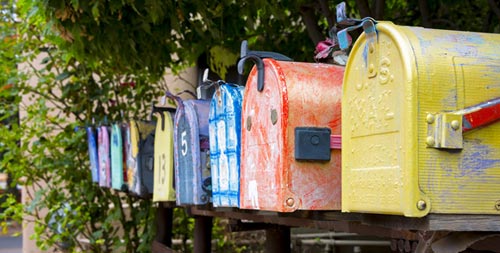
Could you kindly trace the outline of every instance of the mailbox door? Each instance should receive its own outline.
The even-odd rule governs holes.
[[[163,116],[157,117],[157,121],[155,138],[154,149],[155,154],[154,177],[154,188],[153,201],[175,201],[174,179],[173,170],[174,163],[173,158],[173,123],[171,113],[166,111],[160,112]]]
[[[257,72],[255,68],[251,71],[247,82],[243,104],[242,119],[241,207],[241,208],[258,209],[285,212],[291,212],[298,209],[309,210],[340,210],[340,150],[332,150],[327,144],[326,153],[330,159],[326,161],[304,161],[295,157],[296,145],[296,130],[306,128],[314,129],[327,129],[331,134],[340,135],[340,114],[341,88],[344,68],[336,65],[276,61],[272,59],[264,59],[264,87],[262,91],[257,90]],[[320,142],[330,142],[328,133]]]
[[[216,90],[210,104],[209,121],[210,158],[212,181],[212,191],[213,205],[217,207],[239,207],[240,185],[241,124],[241,112],[244,88],[243,87],[230,84],[223,84]]]
[[[86,127],[88,145],[88,149],[90,161],[90,166],[92,178],[92,182],[97,183],[99,183],[99,163],[98,158],[97,137],[97,132],[95,128],[93,127]]]
[[[123,183],[121,187],[121,190],[126,191],[128,188],[128,167],[127,163],[129,151],[131,148],[129,134],[129,124],[127,123],[122,123],[121,126],[122,141],[122,145],[123,171],[122,170],[123,178]]]
[[[180,205],[196,205],[208,203],[211,197],[209,191],[210,184],[204,187],[205,180],[210,180],[210,176],[205,171],[209,169],[202,161],[201,157],[202,153],[200,142],[201,132],[207,132],[207,128],[208,124],[207,119],[209,104],[209,100],[189,100],[181,102],[184,104],[179,107],[175,116],[174,137],[175,155],[176,166],[175,166],[177,202]],[[204,147],[205,150],[209,147]]]
[[[126,164],[127,168],[127,186],[130,192],[137,192],[136,186],[138,181],[137,176],[138,176],[137,171],[138,163],[139,141],[139,136],[136,121],[129,121],[129,126],[126,133],[127,139],[129,143],[130,148],[128,149],[127,156],[126,160],[127,160]]]
[[[121,124],[113,124],[111,132],[111,171],[112,169],[111,187],[120,191],[124,182],[123,179],[123,146],[121,128]]]
[[[155,130],[156,122],[138,122],[138,128],[140,137],[139,146],[139,172],[138,170],[140,187],[138,194],[142,196],[153,194],[154,188],[154,160]]]
[[[99,166],[100,170],[99,177],[99,185],[102,187],[111,187],[110,180],[111,173],[110,166],[111,166],[110,161],[110,146],[109,131],[107,126],[102,126],[98,128],[98,148]]]
[[[492,84],[499,80],[500,53],[498,49],[500,42],[500,35],[450,31],[398,26],[388,22],[381,22],[376,25],[376,34],[363,33],[354,45],[350,55],[344,80],[343,99],[342,149],[350,151],[343,153],[342,211],[379,213],[421,217],[431,213],[498,213],[495,207],[500,186],[497,182],[500,174],[500,143],[493,132],[500,130],[498,123],[469,133],[459,134],[442,130],[443,142],[438,142],[428,132],[436,130],[434,116],[449,114],[457,116],[465,108],[500,96],[500,87]],[[464,139],[457,142],[462,148],[446,146],[450,138],[459,136]]]

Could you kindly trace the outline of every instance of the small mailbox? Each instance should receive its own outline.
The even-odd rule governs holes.
[[[98,149],[99,171],[99,185],[102,187],[111,187],[111,164],[110,149],[110,145],[109,130],[107,126],[101,126],[97,128],[98,142]]]
[[[209,121],[210,147],[210,158],[212,177],[212,185],[213,205],[217,207],[239,207],[240,183],[240,166],[241,144],[241,112],[243,99],[244,87],[225,83],[219,85],[216,90],[210,104]]]
[[[127,140],[123,138],[123,131],[125,126],[120,123],[114,123],[111,128],[111,141],[110,139],[111,147],[111,188],[118,190],[126,190],[125,181],[126,171],[124,171],[125,166],[124,161],[124,152],[126,155]]]
[[[98,159],[97,132],[95,128],[90,126],[86,128],[87,138],[90,163],[91,177],[92,175],[92,182],[97,183],[99,183],[99,163]]]
[[[129,129],[130,143],[131,148],[127,158],[127,175],[129,191],[143,197],[146,197],[153,193],[154,163],[154,152],[155,130],[156,122],[138,121],[131,120]]]
[[[155,157],[154,166],[154,186],[153,201],[158,201],[171,202],[176,200],[174,185],[174,165],[173,152],[174,154],[173,135],[174,130],[172,116],[176,109],[170,109],[173,111],[159,111],[156,118],[157,122],[156,125],[154,145],[154,153]]]
[[[262,60],[259,70],[259,64],[251,70],[246,86],[242,114],[241,181],[240,208],[288,212],[299,210],[339,210],[341,206],[341,167],[341,153],[339,149],[332,149],[332,139],[339,138],[341,125],[341,90],[344,67],[335,65],[274,60],[268,57]]]
[[[179,100],[174,122],[174,148],[176,201],[178,205],[201,205],[211,202],[212,189],[211,176],[209,162],[209,149],[208,116],[210,101],[208,100],[191,99],[183,101]]]

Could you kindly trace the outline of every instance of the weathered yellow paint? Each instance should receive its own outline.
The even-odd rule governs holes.
[[[377,35],[375,46],[367,46],[367,35],[362,34],[353,47],[346,69],[344,80],[342,110],[342,210],[348,212],[362,212],[392,214],[419,217],[432,213],[488,214],[500,214],[494,203],[500,199],[500,122],[463,134],[463,148],[452,149],[429,147],[428,129],[431,116],[459,110],[500,96],[500,34],[472,33],[398,26],[388,22],[381,22],[376,25]],[[370,64],[375,58],[374,72],[370,72]],[[451,137],[442,132],[445,139]]]
[[[173,141],[173,132],[174,134],[173,120],[170,112],[160,112],[164,116],[157,115],[157,122],[155,135],[154,152],[154,185],[153,200],[154,202],[165,201],[175,201],[176,199],[174,185],[174,165],[173,150],[174,146]],[[162,124],[162,119],[164,120],[163,125]]]

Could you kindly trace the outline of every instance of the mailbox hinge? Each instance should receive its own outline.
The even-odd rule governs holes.
[[[428,128],[426,141],[427,147],[450,149],[463,149],[462,121],[462,115],[449,113],[440,113],[438,114],[428,114],[426,118]]]

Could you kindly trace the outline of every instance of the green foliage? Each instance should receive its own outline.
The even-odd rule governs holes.
[[[170,67],[175,71],[192,64],[205,52],[209,54],[207,60],[210,66],[221,66],[219,74],[223,73],[228,61],[233,59],[239,52],[241,40],[250,39],[252,48],[279,51],[293,56],[301,60],[312,59],[313,44],[308,42],[304,25],[300,21],[300,15],[292,1],[234,1],[230,0],[218,1],[162,1],[158,0],[138,1],[107,0],[85,1],[63,0],[51,0],[37,1],[31,0],[32,12],[39,16],[43,13],[46,19],[64,40],[63,46],[75,53],[77,59],[90,57],[118,70],[135,71],[146,71],[158,77],[163,73],[165,67]],[[303,50],[310,53],[304,55]]]
[[[195,63],[200,56],[207,55],[205,60],[220,76],[225,77],[227,67],[239,53],[239,47],[242,40],[248,40],[252,49],[280,52],[298,61],[313,61],[313,51],[317,41],[324,38],[333,24],[335,17],[335,5],[341,2],[320,0],[306,1],[275,0],[271,1],[235,1],[231,0],[215,1],[195,0],[191,1],[157,0],[138,1],[128,0],[101,0],[87,1],[65,0],[24,0],[29,3],[31,16],[45,17],[38,22],[48,22],[49,26],[63,39],[60,45],[74,53],[77,60],[89,58],[120,71],[135,72],[145,71],[159,78],[167,66],[176,71]],[[360,0],[347,0],[349,14],[357,17],[369,14],[379,19],[390,20],[403,25],[425,25],[437,28],[478,31],[497,31],[500,23],[486,0],[473,0],[467,1],[445,0],[436,1],[416,0],[409,1],[393,0],[376,1]],[[420,9],[425,5],[429,9],[425,12]],[[375,8],[379,3],[383,3],[383,8]],[[321,8],[323,3],[329,8]]]
[[[100,61],[93,60],[78,61],[72,51],[61,50],[61,41],[44,22],[45,18],[32,10],[29,2],[17,1],[20,12],[15,15],[20,22],[3,23],[0,67],[6,71],[1,71],[0,101],[2,105],[2,120],[22,112],[19,121],[10,121],[0,126],[0,152],[3,156],[0,165],[0,170],[8,172],[14,178],[14,184],[22,184],[27,190],[27,202],[23,205],[16,202],[12,195],[2,205],[6,209],[0,216],[4,227],[8,218],[21,222],[22,218],[35,224],[35,232],[32,236],[40,249],[45,250],[53,247],[73,251],[79,248],[95,252],[107,252],[120,249],[120,252],[149,252],[155,231],[153,225],[155,209],[151,201],[116,192],[91,183],[87,148],[85,134],[82,128],[93,120],[100,123],[106,116],[109,121],[125,120],[131,117],[145,118],[150,104],[159,94],[158,86],[150,84],[151,77],[147,73],[119,72]],[[12,11],[5,19],[14,17]],[[135,82],[135,88],[126,84]]]

